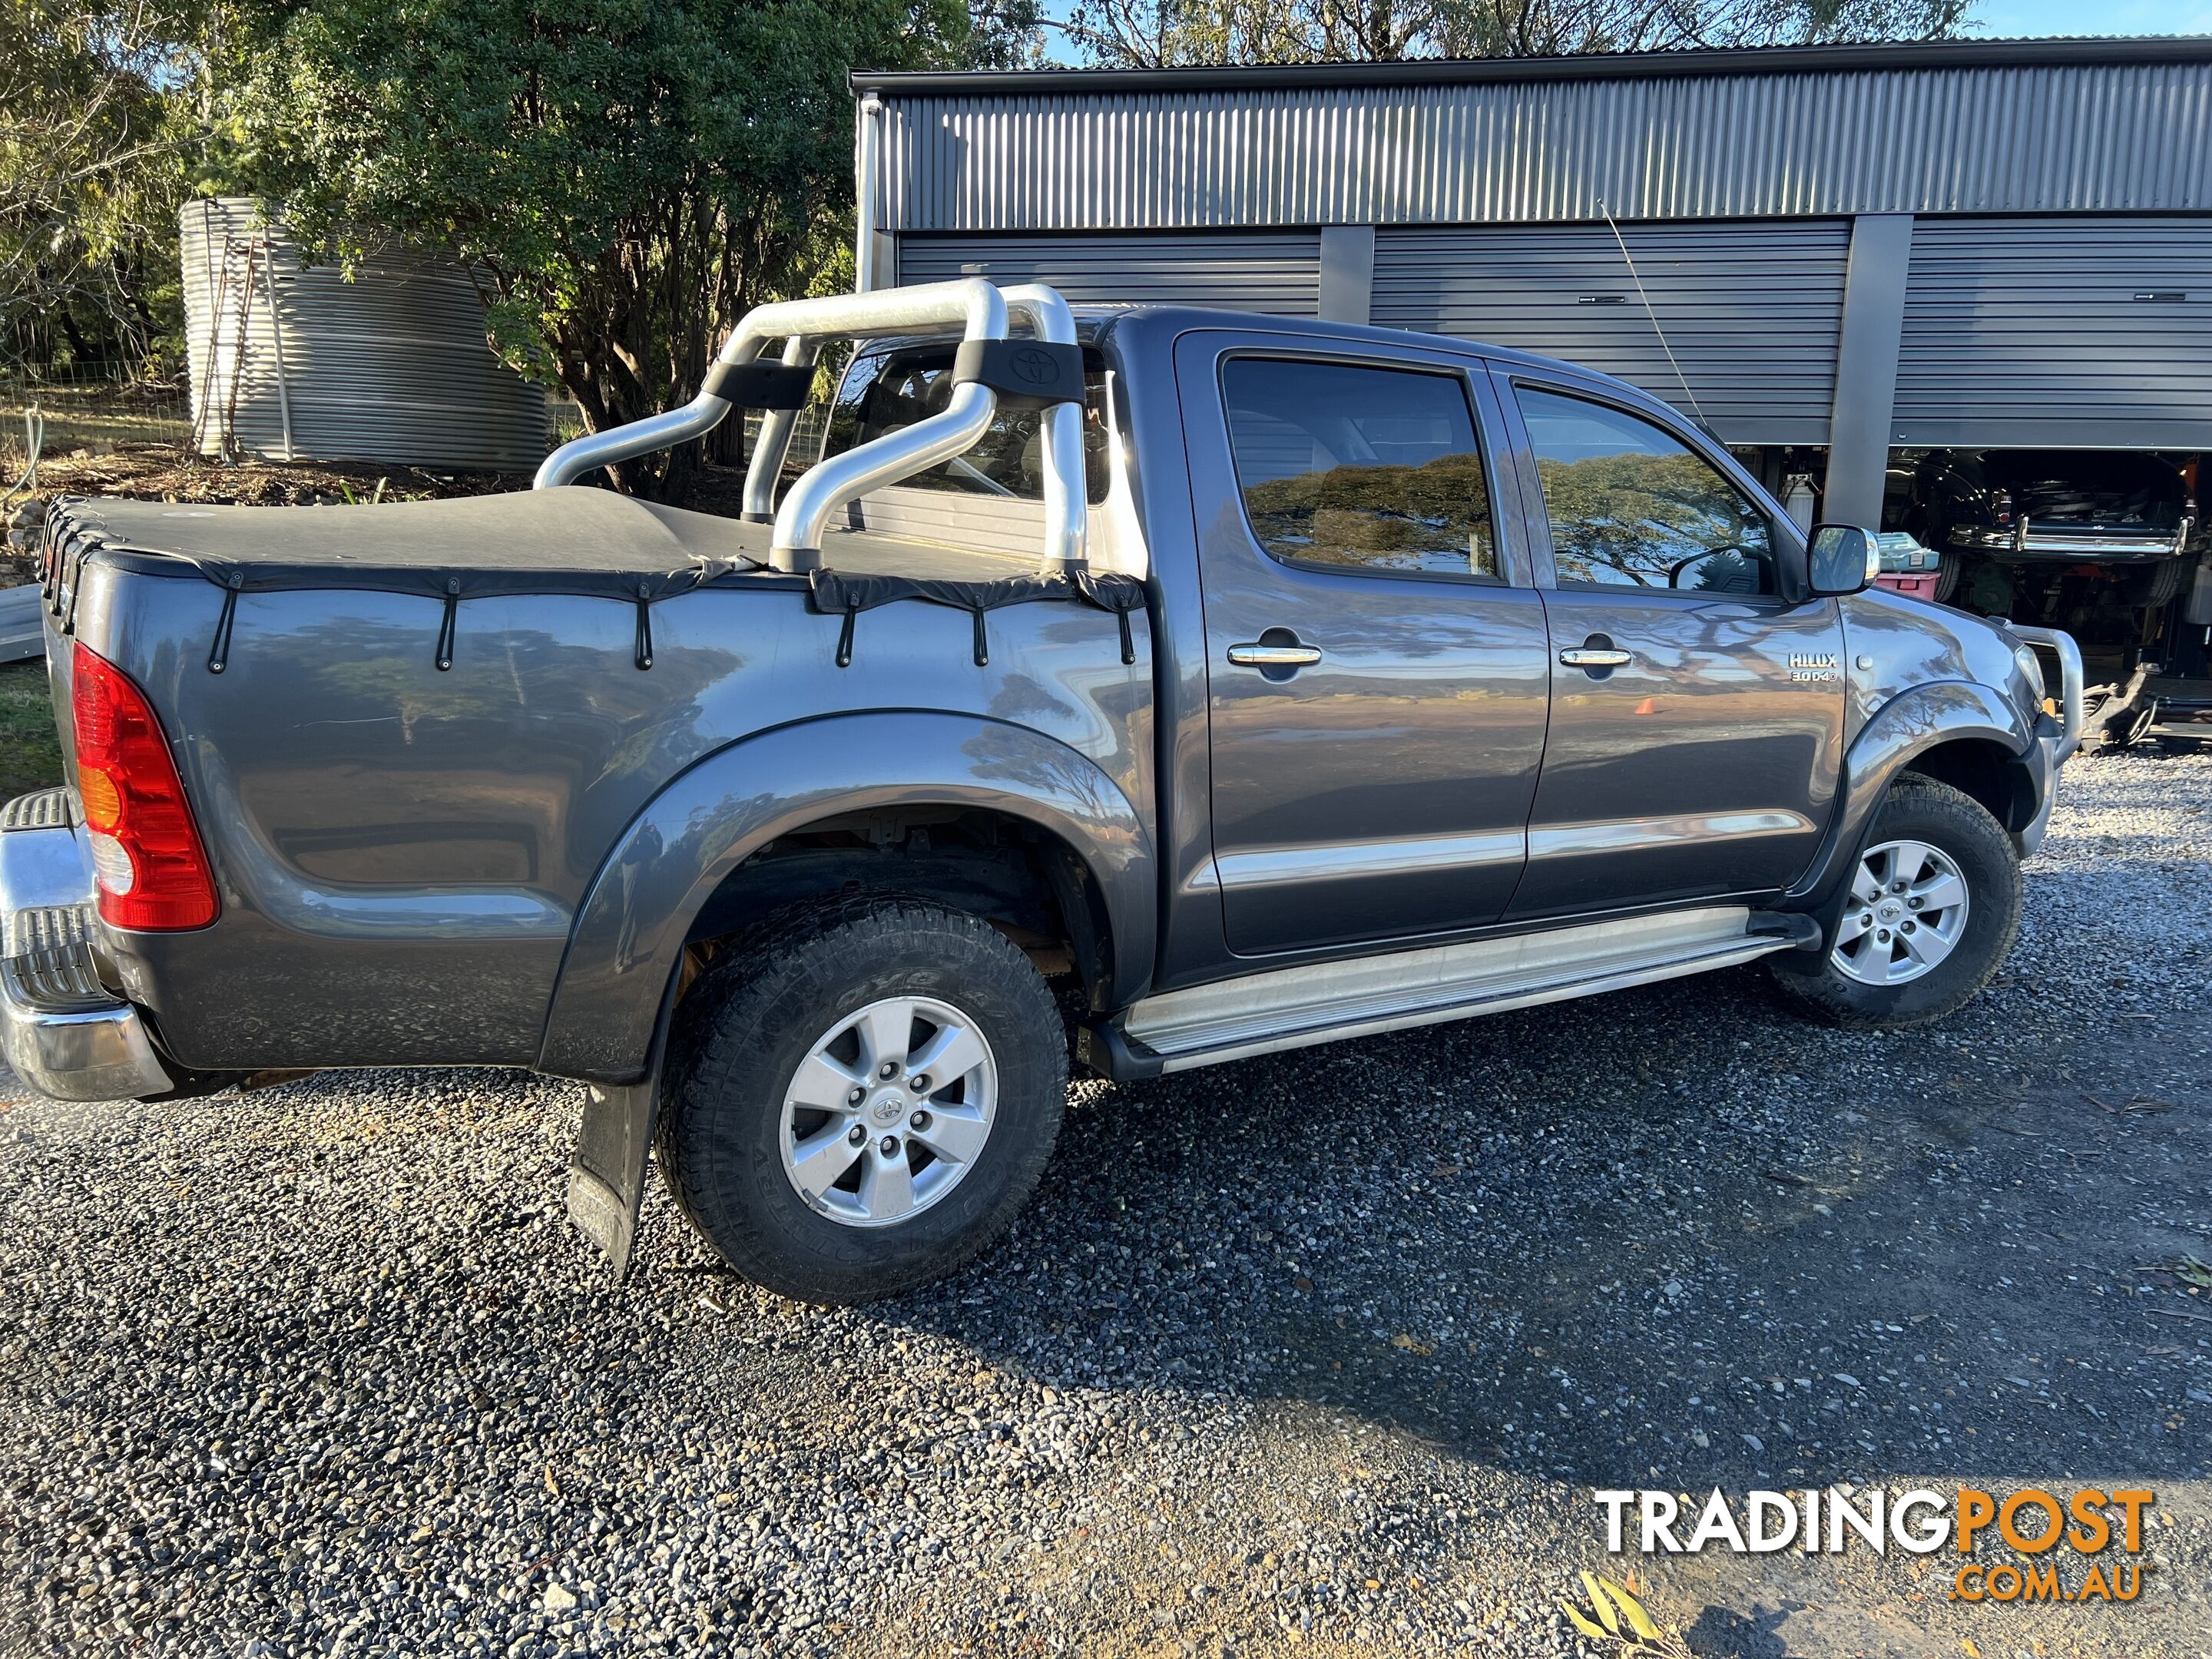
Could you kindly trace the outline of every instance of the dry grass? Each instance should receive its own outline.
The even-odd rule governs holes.
[[[179,446],[166,444],[123,444],[109,454],[53,454],[51,448],[39,470],[37,496],[100,495],[214,504],[285,505],[313,501],[370,500],[382,485],[384,500],[415,500],[482,495],[527,488],[527,475],[442,471],[372,463],[246,463],[228,465],[184,453]]]

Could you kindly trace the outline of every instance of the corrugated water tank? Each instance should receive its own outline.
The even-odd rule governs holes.
[[[495,359],[486,341],[483,302],[465,268],[448,256],[393,246],[374,252],[348,273],[334,264],[305,264],[291,236],[250,198],[191,202],[180,210],[180,244],[196,446],[204,455],[243,454],[270,460],[359,460],[421,466],[518,471],[533,470],[549,449],[550,430],[545,394]]]

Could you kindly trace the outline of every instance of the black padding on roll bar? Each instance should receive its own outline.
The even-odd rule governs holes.
[[[814,374],[811,365],[793,366],[756,361],[749,363],[716,362],[706,374],[702,390],[741,408],[765,410],[801,410],[809,404]]]
[[[1079,345],[1037,340],[968,340],[959,345],[954,360],[955,383],[978,382],[991,387],[1002,401],[1017,407],[1081,401],[1085,393],[1083,355]]]

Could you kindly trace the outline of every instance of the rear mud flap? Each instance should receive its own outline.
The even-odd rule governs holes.
[[[679,988],[679,976],[672,973],[655,1025],[644,1078],[631,1085],[590,1084],[569,1169],[567,1207],[571,1222],[610,1258],[617,1290],[627,1285],[631,1267],[643,1197],[647,1167],[655,1128],[669,1030]]]
[[[657,1114],[659,1077],[657,1067],[646,1081],[630,1085],[592,1085],[589,1089],[569,1169],[567,1206],[571,1222],[610,1258],[618,1289],[628,1282],[639,1223],[649,1151]]]

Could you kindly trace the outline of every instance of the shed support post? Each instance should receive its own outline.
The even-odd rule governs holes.
[[[1838,357],[1821,515],[1826,520],[1880,529],[1914,217],[1905,214],[1858,215],[1852,222],[1838,347]]]
[[[855,176],[856,221],[854,292],[862,294],[896,285],[896,247],[893,237],[879,222],[883,163],[883,130],[886,118],[882,101],[872,90],[861,96],[856,107]]]
[[[872,254],[870,264],[868,292],[899,285],[897,235],[892,232],[878,230],[873,234]]]
[[[1367,325],[1370,320],[1376,232],[1373,225],[1323,226],[1319,235],[1319,318],[1323,320]]]

